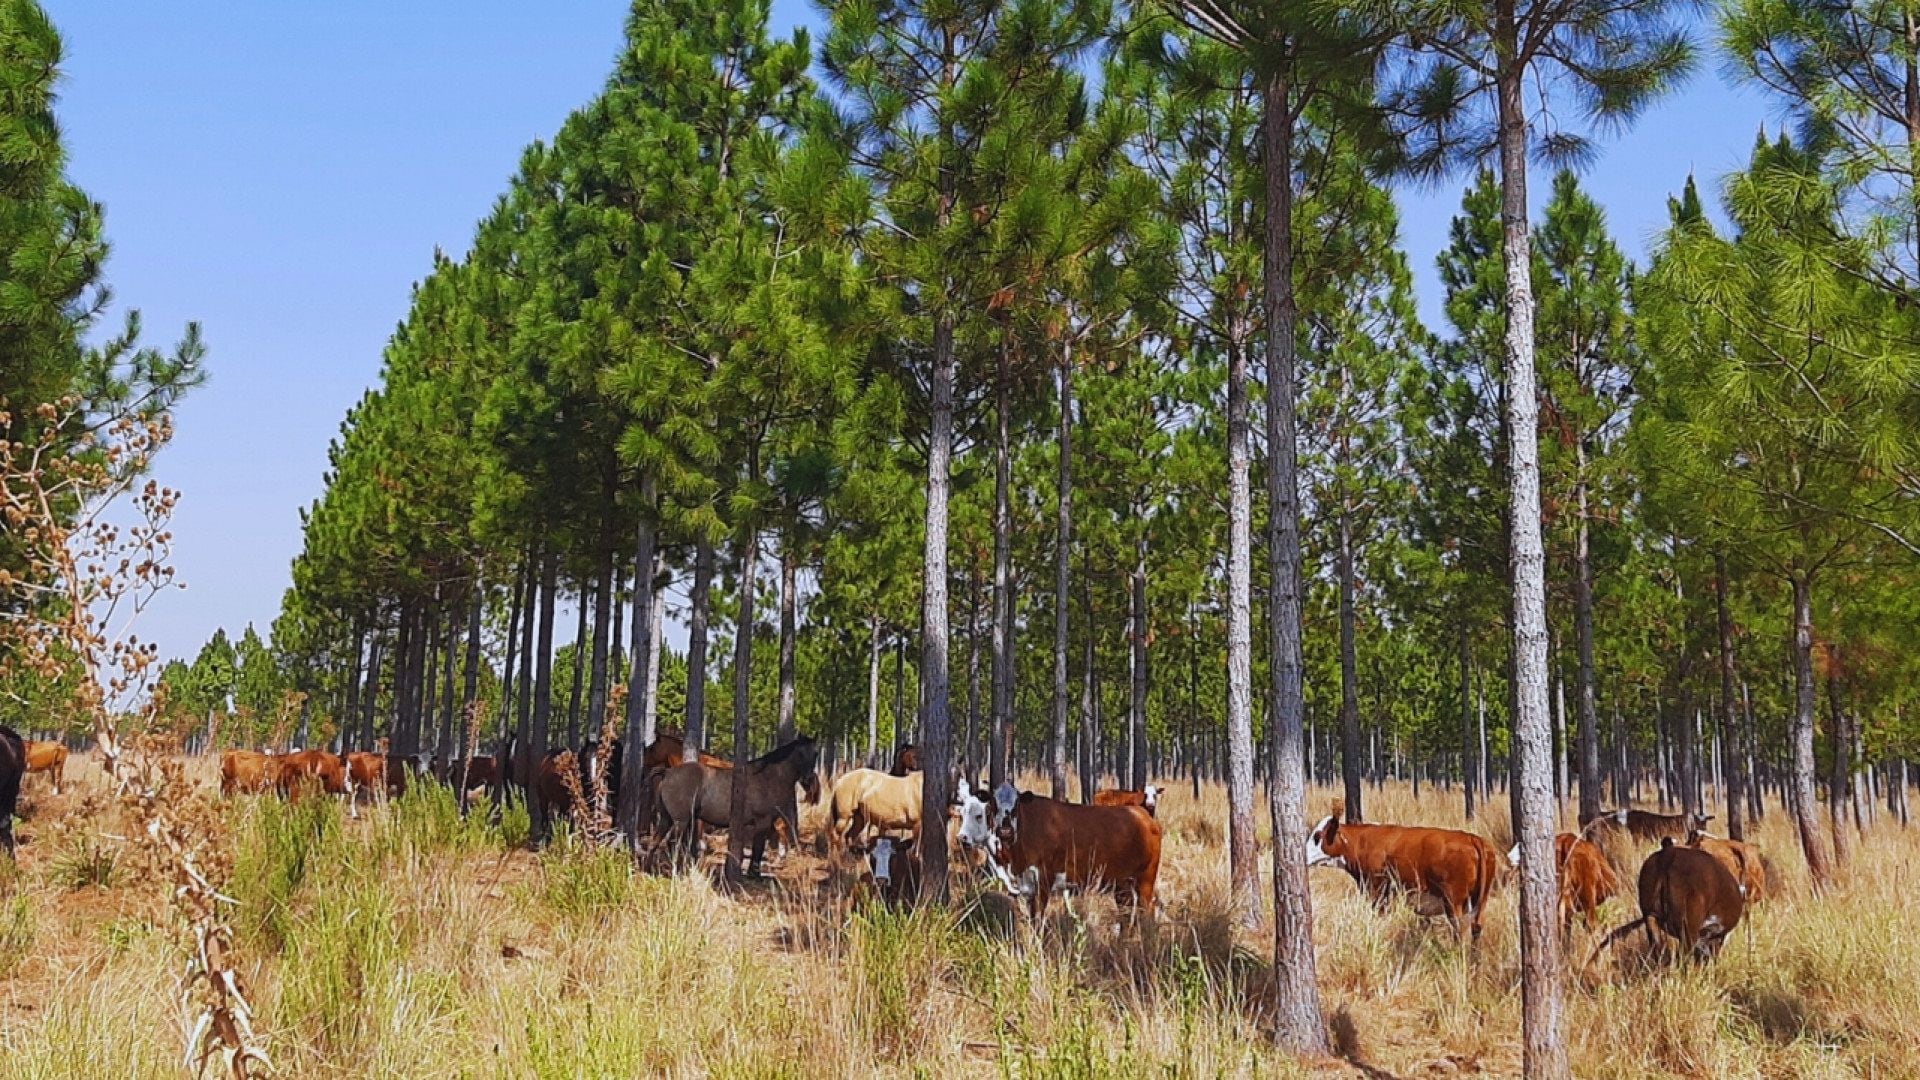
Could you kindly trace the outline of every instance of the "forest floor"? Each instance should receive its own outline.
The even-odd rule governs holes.
[[[1337,871],[1312,872],[1320,984],[1339,1057],[1306,1063],[1276,1051],[1262,1034],[1271,928],[1236,933],[1226,912],[1225,792],[1177,785],[1164,799],[1163,915],[1150,935],[1121,932],[1111,900],[1079,897],[1033,929],[1001,896],[970,883],[953,910],[900,912],[851,898],[851,877],[810,848],[779,863],[772,881],[734,893],[715,887],[711,855],[700,871],[673,878],[634,873],[625,857],[562,841],[538,854],[508,848],[518,823],[463,819],[444,792],[421,792],[348,818],[333,802],[246,797],[220,807],[222,857],[231,860],[237,949],[278,1074],[303,1077],[964,1076],[1148,1077],[1513,1075],[1518,1071],[1518,940],[1513,882],[1499,887],[1475,952],[1401,903],[1376,912]],[[1920,832],[1882,823],[1862,840],[1844,880],[1825,896],[1811,893],[1784,814],[1774,807],[1758,833],[1777,881],[1711,966],[1650,962],[1636,935],[1615,954],[1579,971],[1599,932],[1577,927],[1570,945],[1569,1047],[1578,1077],[1920,1076]],[[122,847],[97,763],[75,757],[65,796],[30,778],[17,868],[0,863],[0,1077],[177,1077],[185,1032],[175,992],[182,967],[161,878]],[[1391,785],[1367,795],[1370,820],[1461,825],[1458,793]],[[1504,799],[1476,825],[1506,850]],[[1602,930],[1634,916],[1630,897],[1607,904]],[[211,793],[212,762],[193,761],[191,771]],[[817,837],[823,810],[805,814],[802,833]],[[1323,814],[1330,792],[1314,791],[1310,817]]]

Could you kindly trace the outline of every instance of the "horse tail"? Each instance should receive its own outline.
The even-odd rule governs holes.
[[[1583,970],[1593,964],[1598,958],[1601,952],[1609,947],[1618,940],[1647,924],[1649,918],[1644,914],[1638,918],[1625,924],[1611,932],[1599,942],[1590,954],[1583,966]]]

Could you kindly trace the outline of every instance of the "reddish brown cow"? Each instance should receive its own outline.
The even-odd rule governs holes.
[[[304,791],[317,789],[333,795],[345,795],[349,793],[346,762],[338,755],[322,750],[305,750],[284,755],[277,759],[275,767],[275,787],[279,793],[296,801]]]
[[[993,795],[997,817],[989,828],[986,804],[962,784],[960,791],[962,812],[961,841],[989,853],[989,863],[1011,891],[1028,895],[1030,913],[1035,919],[1044,914],[1053,889],[1066,887],[1112,890],[1123,911],[1132,916],[1143,910],[1152,914],[1161,854],[1162,826],[1140,807],[1082,806],[1018,791],[1006,783]]]
[[[1573,833],[1562,832],[1555,837],[1555,862],[1559,885],[1559,909],[1563,928],[1570,928],[1575,912],[1581,914],[1591,926],[1603,901],[1618,892],[1620,882],[1611,865],[1597,846]],[[1517,868],[1519,864],[1519,847],[1517,843],[1509,852],[1509,862]]]
[[[1157,816],[1157,800],[1165,791],[1166,787],[1149,784],[1143,791],[1115,789],[1100,790],[1093,795],[1092,806],[1136,806],[1145,809],[1148,814]]]
[[[384,754],[369,752],[352,752],[345,755],[348,778],[355,792],[377,792],[383,789],[386,770],[386,759]]]
[[[48,741],[27,741],[26,746],[26,773],[45,772],[49,774],[54,794],[58,795],[63,791],[64,773],[68,757],[68,749],[63,743]]]
[[[1642,915],[1614,931],[1597,945],[1588,963],[1611,943],[1644,925],[1650,944],[1657,944],[1656,928],[1678,941],[1687,956],[1697,960],[1712,959],[1743,916],[1745,903],[1737,881],[1718,860],[1706,852],[1667,841],[1644,861],[1638,877],[1638,897]]]
[[[1718,837],[1696,830],[1688,839],[1687,846],[1707,852],[1733,875],[1747,904],[1752,904],[1763,897],[1766,887],[1766,874],[1763,861],[1757,849],[1751,844]]]
[[[1463,916],[1470,916],[1469,928],[1474,939],[1480,936],[1487,899],[1497,873],[1497,853],[1490,843],[1476,834],[1440,828],[1342,822],[1345,800],[1334,799],[1331,814],[1315,828],[1306,844],[1307,865],[1328,865],[1343,869],[1380,905],[1395,889],[1436,900],[1458,933]]]
[[[223,753],[221,763],[221,791],[223,796],[230,796],[236,792],[255,793],[271,790],[277,781],[277,759],[272,754],[243,750],[232,750]]]

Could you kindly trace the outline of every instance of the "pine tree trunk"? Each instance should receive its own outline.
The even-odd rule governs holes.
[[[382,636],[375,631],[369,644],[364,686],[360,701],[362,724],[361,744],[364,750],[372,751],[376,744],[376,718],[378,694],[383,660]]]
[[[1725,554],[1715,553],[1715,584],[1721,694],[1720,724],[1727,813],[1726,826],[1728,837],[1741,842],[1745,837],[1743,814],[1746,785],[1743,750],[1736,699],[1736,663],[1733,625],[1728,600],[1728,572]]]
[[[1829,737],[1832,752],[1828,791],[1829,820],[1834,840],[1835,868],[1844,872],[1852,862],[1853,838],[1848,826],[1852,769],[1850,758],[1852,743],[1848,714],[1844,708],[1841,684],[1841,660],[1838,645],[1827,643],[1828,662],[1827,690],[1829,710]]]
[[[697,541],[693,581],[689,601],[688,674],[687,678],[683,762],[695,762],[707,741],[705,697],[707,680],[711,586],[714,573],[715,553],[712,543],[703,537]]]
[[[1140,524],[1140,533],[1136,540],[1136,559],[1131,578],[1130,605],[1133,615],[1131,631],[1131,655],[1132,659],[1130,715],[1130,770],[1128,790],[1145,791],[1148,773],[1147,696],[1149,691],[1147,637],[1150,623],[1147,592],[1148,540],[1145,529],[1145,514],[1136,512],[1136,517]]]
[[[482,648],[481,638],[487,590],[476,566],[468,618],[462,708],[453,752],[447,759],[449,776],[465,777],[465,764],[473,737],[471,727],[478,718],[479,682]],[[461,811],[465,812],[468,800],[467,785],[461,781],[457,795]]]
[[[592,617],[590,682],[585,723],[588,737],[597,741],[607,726],[610,670],[610,643],[618,634],[617,625],[610,626],[618,606],[615,601],[616,577],[612,539],[610,535],[605,545],[600,573],[594,587],[594,608]]]
[[[1072,495],[1073,476],[1071,452],[1073,391],[1072,386],[1073,361],[1072,344],[1070,339],[1064,346],[1059,373],[1060,410],[1058,444],[1058,491],[1055,563],[1053,681],[1053,733],[1050,757],[1050,774],[1053,799],[1065,801],[1068,797],[1067,751],[1069,678],[1068,671],[1069,623],[1068,610],[1071,589]]]
[[[877,613],[871,617],[870,628],[868,705],[866,752],[866,758],[869,768],[875,763],[878,745],[879,683],[882,642],[879,619]]]
[[[1251,644],[1251,516],[1247,335],[1244,331],[1230,334],[1228,345],[1228,410],[1229,524],[1227,665],[1227,733],[1229,825],[1230,897],[1236,921],[1247,928],[1257,923],[1260,914],[1258,848],[1253,815],[1254,783]]]
[[[1506,62],[1498,79],[1503,241],[1507,305],[1507,414],[1510,437],[1510,554],[1513,579],[1514,715],[1519,815],[1514,825],[1521,852],[1521,935],[1524,1068],[1529,1077],[1558,1080],[1569,1075],[1563,1000],[1561,951],[1556,920],[1558,893],[1553,856],[1555,821],[1547,692],[1547,634],[1538,447],[1538,425],[1526,164],[1527,138],[1522,65]],[[1517,56],[1517,31],[1508,14],[1495,29],[1508,57]]]
[[[514,705],[517,685],[516,677],[519,646],[529,572],[527,564],[523,563],[516,569],[511,585],[505,659],[501,673],[502,690],[498,723],[501,754],[505,754],[515,730]],[[503,776],[511,767],[512,763],[503,760],[499,772]]]
[[[1081,801],[1090,805],[1099,783],[1098,745],[1099,733],[1096,705],[1097,638],[1093,616],[1092,575],[1089,567],[1083,565],[1082,572],[1085,649],[1080,718],[1082,753],[1080,762],[1081,776]]]
[[[550,740],[550,725],[553,699],[552,691],[553,644],[559,557],[557,552],[550,552],[543,555],[540,581],[538,635],[533,694],[534,702],[525,755],[526,775],[529,786],[530,837],[544,841],[549,827],[541,801],[531,790],[535,763],[543,757]]]
[[[736,776],[743,776],[751,755],[750,739],[751,679],[759,542],[758,531],[749,524],[740,537],[738,611],[733,668],[733,708],[732,755]],[[753,837],[747,835],[747,784],[735,783],[730,786],[729,833],[725,872],[730,880],[739,881]],[[759,477],[757,450],[750,454],[749,476]]]
[[[976,782],[981,760],[980,729],[981,677],[979,640],[980,622],[980,580],[976,567],[969,565],[969,604],[967,669],[968,697],[963,762],[964,772],[970,783]]]
[[[525,789],[531,782],[531,763],[536,760],[539,750],[533,749],[530,728],[532,716],[534,677],[534,654],[540,588],[538,553],[530,549],[527,555],[527,597],[522,619],[517,694],[517,719],[514,730],[518,738],[518,752],[513,763],[515,781]]]
[[[1790,785],[1791,807],[1800,835],[1803,852],[1816,890],[1824,891],[1832,884],[1833,870],[1831,856],[1818,824],[1815,779],[1814,731],[1816,700],[1812,655],[1814,635],[1810,579],[1804,571],[1791,575],[1793,595],[1793,641],[1795,708],[1792,719]]]
[[[341,747],[344,752],[350,747],[360,713],[359,707],[362,664],[362,654],[365,636],[364,624],[355,617],[350,634],[351,656],[346,688],[346,698],[343,711]],[[359,749],[367,749],[363,744]]]
[[[796,711],[797,574],[799,561],[796,538],[791,533],[782,539],[780,575],[778,725],[777,743],[784,745],[794,740],[797,734]]]
[[[996,790],[1008,777],[1007,747],[1012,697],[1012,616],[1010,479],[1011,465],[1010,414],[1011,410],[1010,335],[1004,333],[998,351],[996,383],[995,499],[992,524],[994,536],[994,580],[989,765],[989,784]]]
[[[1576,466],[1579,477],[1576,487],[1575,589],[1575,622],[1577,665],[1576,704],[1579,728],[1579,806],[1577,819],[1583,826],[1601,813],[1602,802],[1594,639],[1593,576],[1590,553],[1591,516],[1586,478],[1586,446],[1583,440],[1576,443]]]
[[[649,744],[657,737],[661,682],[660,676],[666,617],[666,589],[654,588],[652,597],[647,646],[646,671],[647,684],[651,689],[647,697],[644,718]],[[656,573],[663,574],[667,571],[664,556],[656,555]]]
[[[642,823],[645,778],[644,751],[654,740],[658,680],[647,657],[657,632],[655,598],[658,571],[656,567],[657,527],[656,485],[650,471],[642,476],[634,562],[633,612],[629,651],[631,659],[615,824],[631,849],[636,847]]]
[[[1480,782],[1472,696],[1472,674],[1470,640],[1466,623],[1459,626],[1457,651],[1460,673],[1463,789],[1466,821],[1474,821]]]
[[[627,678],[624,624],[626,605],[619,600],[624,586],[624,572],[616,563],[610,583],[611,628],[608,638],[607,678],[604,691],[607,696],[602,702],[602,708],[606,707],[611,698],[613,688]]]
[[[567,747],[577,753],[581,745],[581,719],[587,678],[590,605],[584,589],[577,599],[576,633],[573,640],[574,652],[569,694]]]
[[[1364,822],[1361,736],[1358,711],[1356,623],[1355,601],[1356,573],[1351,514],[1343,495],[1339,495],[1342,504],[1337,517],[1337,543],[1335,557],[1339,591],[1340,676],[1341,688],[1340,716],[1342,772],[1347,821]]]
[[[418,755],[432,731],[437,712],[438,672],[437,664],[438,658],[439,606],[437,600],[422,613],[419,678],[422,684],[421,709],[409,731],[407,757]]]
[[[944,313],[936,318],[931,379],[923,588],[924,607],[921,676],[927,706],[921,751],[923,770],[923,821],[945,822],[950,800],[952,733],[950,709],[948,566],[948,508],[953,435],[955,361],[952,318]],[[920,842],[923,902],[938,904],[946,902],[948,891],[948,857],[945,827],[926,829]],[[997,710],[996,723],[1005,717]]]
[[[455,696],[456,650],[459,639],[458,610],[450,596],[446,608],[446,635],[442,661],[443,702],[440,730],[435,749],[436,759],[443,767],[452,757],[454,735],[461,707]]]

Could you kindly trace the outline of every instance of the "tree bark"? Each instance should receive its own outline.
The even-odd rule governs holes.
[[[1561,952],[1556,913],[1558,893],[1553,856],[1555,821],[1547,692],[1547,633],[1538,446],[1538,413],[1526,165],[1527,127],[1523,94],[1524,64],[1508,59],[1498,74],[1498,95],[1503,243],[1508,318],[1506,331],[1510,488],[1510,554],[1513,577],[1514,717],[1519,815],[1514,825],[1521,852],[1521,936],[1524,1069],[1529,1077],[1557,1079],[1569,1076],[1563,1001]],[[1508,58],[1518,57],[1518,31],[1509,13],[1494,28]]]
[[[359,709],[363,646],[366,634],[364,624],[355,617],[350,634],[351,654],[343,716],[341,745],[343,751],[353,745],[353,738],[360,713]],[[359,749],[369,749],[364,745],[360,745]],[[208,745],[207,750],[216,749]]]
[[[456,659],[456,647],[458,640],[458,611],[450,595],[446,608],[446,635],[442,661],[442,719],[435,749],[437,760],[444,766],[452,757],[454,736],[460,712],[455,695]]]
[[[540,583],[539,616],[533,711],[524,759],[526,766],[525,774],[530,786],[534,774],[533,763],[540,760],[548,745],[552,703],[552,672],[554,624],[559,555],[556,551],[543,556]],[[530,838],[545,839],[548,826],[540,799],[530,791],[528,802],[530,817]]]
[[[1269,526],[1268,543],[1271,667],[1269,808],[1275,845],[1273,891],[1275,914],[1275,1035],[1280,1044],[1298,1053],[1323,1054],[1329,1048],[1318,990],[1306,862],[1301,845],[1306,835],[1303,750],[1304,694],[1301,631],[1301,562],[1295,418],[1296,300],[1293,276],[1293,112],[1285,67],[1276,67],[1265,84],[1262,120],[1266,219],[1263,271],[1267,351],[1266,356]],[[1236,493],[1246,487],[1244,446]]]
[[[1097,634],[1093,617],[1092,574],[1088,566],[1082,565],[1083,607],[1085,634],[1084,666],[1082,684],[1081,715],[1081,802],[1090,805],[1099,783],[1099,759],[1098,755],[1099,729],[1096,707]]]
[[[796,654],[797,628],[797,575],[799,562],[796,538],[791,533],[783,538],[781,546],[779,636],[778,743],[784,745],[797,737]]]
[[[654,740],[658,678],[646,657],[658,632],[655,603],[658,570],[656,566],[657,528],[655,517],[657,510],[656,485],[651,471],[642,475],[634,561],[633,616],[631,622],[629,687],[624,728],[619,794],[615,823],[631,850],[637,846],[642,820],[645,779],[644,751]]]
[[[594,590],[594,608],[592,618],[590,680],[585,726],[590,738],[598,740],[607,725],[610,669],[610,642],[617,637],[618,630],[612,625],[617,607],[615,600],[616,576],[612,539],[609,535],[606,542],[601,569]]]
[[[1729,838],[1741,842],[1745,837],[1743,814],[1746,782],[1743,750],[1736,697],[1736,666],[1734,631],[1728,600],[1728,569],[1725,554],[1715,553],[1716,612],[1719,650],[1722,759],[1727,811],[1726,827]]]
[[[1149,686],[1147,638],[1149,627],[1148,595],[1147,590],[1148,540],[1145,530],[1144,514],[1137,514],[1141,531],[1136,540],[1136,559],[1131,577],[1130,606],[1133,616],[1131,631],[1131,691],[1129,720],[1130,771],[1128,789],[1144,792],[1148,774],[1147,699]]]
[[[703,536],[697,541],[693,580],[689,601],[689,639],[683,762],[695,762],[707,741],[705,698],[707,677],[711,588],[715,561],[714,546]]]
[[[1853,837],[1848,825],[1848,815],[1850,811],[1852,775],[1851,750],[1853,741],[1843,700],[1840,650],[1836,644],[1827,643],[1828,666],[1827,687],[1829,711],[1829,735],[1832,752],[1828,792],[1829,817],[1834,841],[1835,865],[1837,870],[1844,871],[1850,865],[1853,853]]]
[[[750,728],[752,651],[754,634],[759,536],[756,528],[751,523],[742,530],[740,538],[738,611],[733,668],[733,692],[732,755],[736,776],[742,776],[751,757]],[[747,812],[746,783],[735,783],[730,786],[729,831],[725,871],[730,881],[741,879],[750,839],[745,826]],[[757,449],[750,453],[749,477],[759,478]]]
[[[989,784],[996,790],[1008,777],[1007,746],[1012,694],[1012,615],[1010,477],[1011,468],[1010,423],[1011,399],[1010,334],[1004,332],[998,351],[995,393],[996,406],[995,483],[993,521],[994,543],[994,577],[989,766]]]
[[[1583,825],[1601,814],[1602,802],[1594,639],[1593,576],[1590,553],[1591,514],[1586,476],[1586,447],[1583,440],[1576,443],[1576,466],[1579,478],[1576,485],[1575,591],[1576,677],[1576,701],[1579,729],[1579,795],[1578,821]]]
[[[979,633],[980,629],[980,582],[977,566],[969,559],[969,594],[967,676],[968,692],[963,761],[964,772],[970,783],[976,782],[981,760],[980,731],[980,702],[981,698]]]
[[[1058,491],[1055,568],[1053,678],[1053,735],[1050,756],[1050,775],[1053,799],[1065,801],[1068,797],[1067,755],[1069,675],[1068,666],[1072,536],[1072,446],[1073,362],[1072,343],[1070,338],[1064,345],[1059,371]]]
[[[1254,782],[1251,645],[1251,514],[1247,337],[1231,333],[1228,348],[1228,407],[1229,531],[1227,665],[1227,735],[1229,824],[1230,898],[1236,921],[1249,928],[1259,920],[1258,848],[1253,817]]]
[[[1457,647],[1460,676],[1462,738],[1462,761],[1465,819],[1470,822],[1475,819],[1477,797],[1479,793],[1478,744],[1475,733],[1472,688],[1471,648],[1468,628],[1464,622],[1459,626]]]
[[[1815,888],[1823,892],[1831,885],[1833,874],[1831,856],[1818,824],[1814,782],[1815,774],[1814,733],[1816,702],[1812,656],[1814,637],[1810,575],[1802,571],[1791,575],[1793,598],[1793,644],[1795,703],[1790,735],[1792,748],[1790,785],[1791,807],[1799,830],[1802,847]]]
[[[382,635],[377,631],[371,635],[365,674],[365,682],[360,701],[362,724],[361,746],[370,752],[376,746],[376,718],[378,694],[383,660]]]
[[[869,767],[875,763],[878,745],[879,683],[880,678],[881,630],[877,612],[870,618],[869,672],[866,757]]]
[[[921,752],[923,771],[923,821],[945,822],[950,800],[952,734],[950,708],[948,565],[948,533],[950,472],[952,455],[955,363],[952,316],[943,312],[936,318],[931,378],[923,590],[924,604],[921,675],[927,705]],[[944,904],[948,893],[948,857],[945,827],[925,829],[920,844],[923,902]]]
[[[470,726],[478,719],[479,679],[482,656],[481,647],[482,621],[487,591],[476,567],[468,618],[462,707],[453,754],[447,758],[448,775],[465,776],[464,764],[473,736]],[[463,813],[467,805],[467,784],[459,783],[458,800]]]
[[[568,708],[568,724],[567,747],[577,752],[581,745],[581,720],[584,695],[586,691],[590,626],[589,621],[591,610],[585,588],[577,600],[576,634],[574,640],[573,670],[571,675]]]
[[[1365,820],[1363,807],[1361,734],[1358,713],[1356,621],[1355,603],[1356,575],[1351,513],[1342,494],[1337,520],[1336,572],[1339,588],[1340,681],[1341,685],[1340,721],[1342,747],[1342,773],[1347,820],[1361,822]]]

